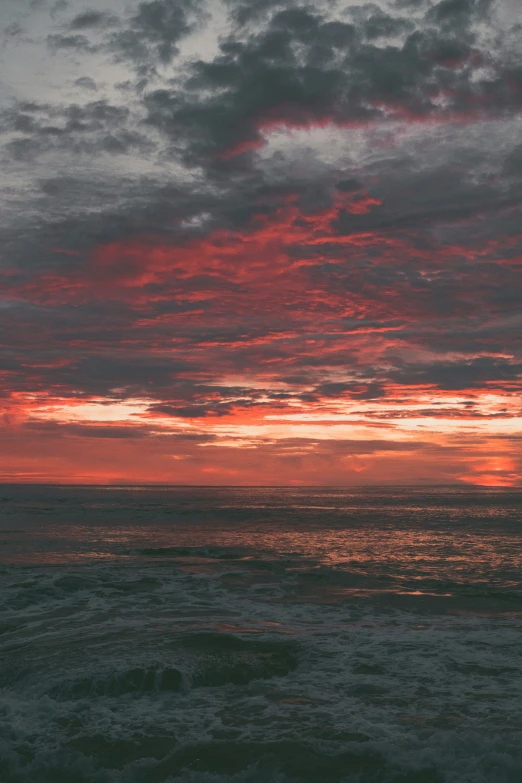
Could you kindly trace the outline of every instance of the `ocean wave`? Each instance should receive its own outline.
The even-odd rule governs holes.
[[[104,677],[86,677],[70,682],[60,683],[52,687],[47,693],[51,698],[64,701],[104,696],[115,697],[130,693],[142,693],[166,691],[176,691],[182,689],[183,675],[178,669],[172,668],[161,669],[137,667],[126,671],[113,673]]]
[[[221,560],[239,560],[245,556],[245,551],[235,550],[223,547],[193,547],[169,546],[167,547],[153,547],[143,548],[135,550],[136,554],[153,558],[180,558],[191,557]]]
[[[85,676],[53,685],[47,692],[51,698],[62,701],[101,697],[117,697],[126,694],[143,694],[168,691],[178,691],[201,687],[213,687],[227,685],[245,685],[255,680],[286,676],[298,666],[297,644],[290,642],[269,642],[245,640],[230,634],[203,632],[182,637],[175,643],[172,657],[181,660],[178,666],[137,666],[127,669],[102,675]],[[18,672],[18,680],[28,670]]]

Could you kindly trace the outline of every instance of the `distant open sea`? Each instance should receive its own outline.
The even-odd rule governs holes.
[[[363,783],[522,783],[522,491],[463,488],[407,489],[170,488],[150,487],[102,488],[101,487],[0,486],[0,779],[4,783],[260,783],[301,781]]]

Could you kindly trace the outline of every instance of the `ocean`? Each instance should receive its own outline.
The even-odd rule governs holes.
[[[293,781],[364,783],[522,783],[522,491],[468,488],[210,488],[5,486],[0,487],[0,779],[4,783],[289,783]]]

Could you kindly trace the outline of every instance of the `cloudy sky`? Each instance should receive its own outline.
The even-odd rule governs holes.
[[[519,0],[350,0],[306,2],[283,0],[2,0],[0,11],[0,481],[141,482],[212,484],[356,484],[389,483],[518,486],[522,484],[522,6]]]

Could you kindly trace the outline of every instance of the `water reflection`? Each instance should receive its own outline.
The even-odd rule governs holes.
[[[71,565],[114,561],[129,566],[147,561],[174,567],[183,573],[216,577],[239,590],[279,582],[285,594],[326,596],[328,590],[352,597],[393,594],[405,596],[450,596],[456,591],[471,595],[503,590],[513,596],[521,590],[522,549],[519,545],[522,516],[522,493],[513,491],[448,489],[433,490],[339,489],[285,489],[89,488],[15,487],[5,491],[0,510],[3,563]]]

